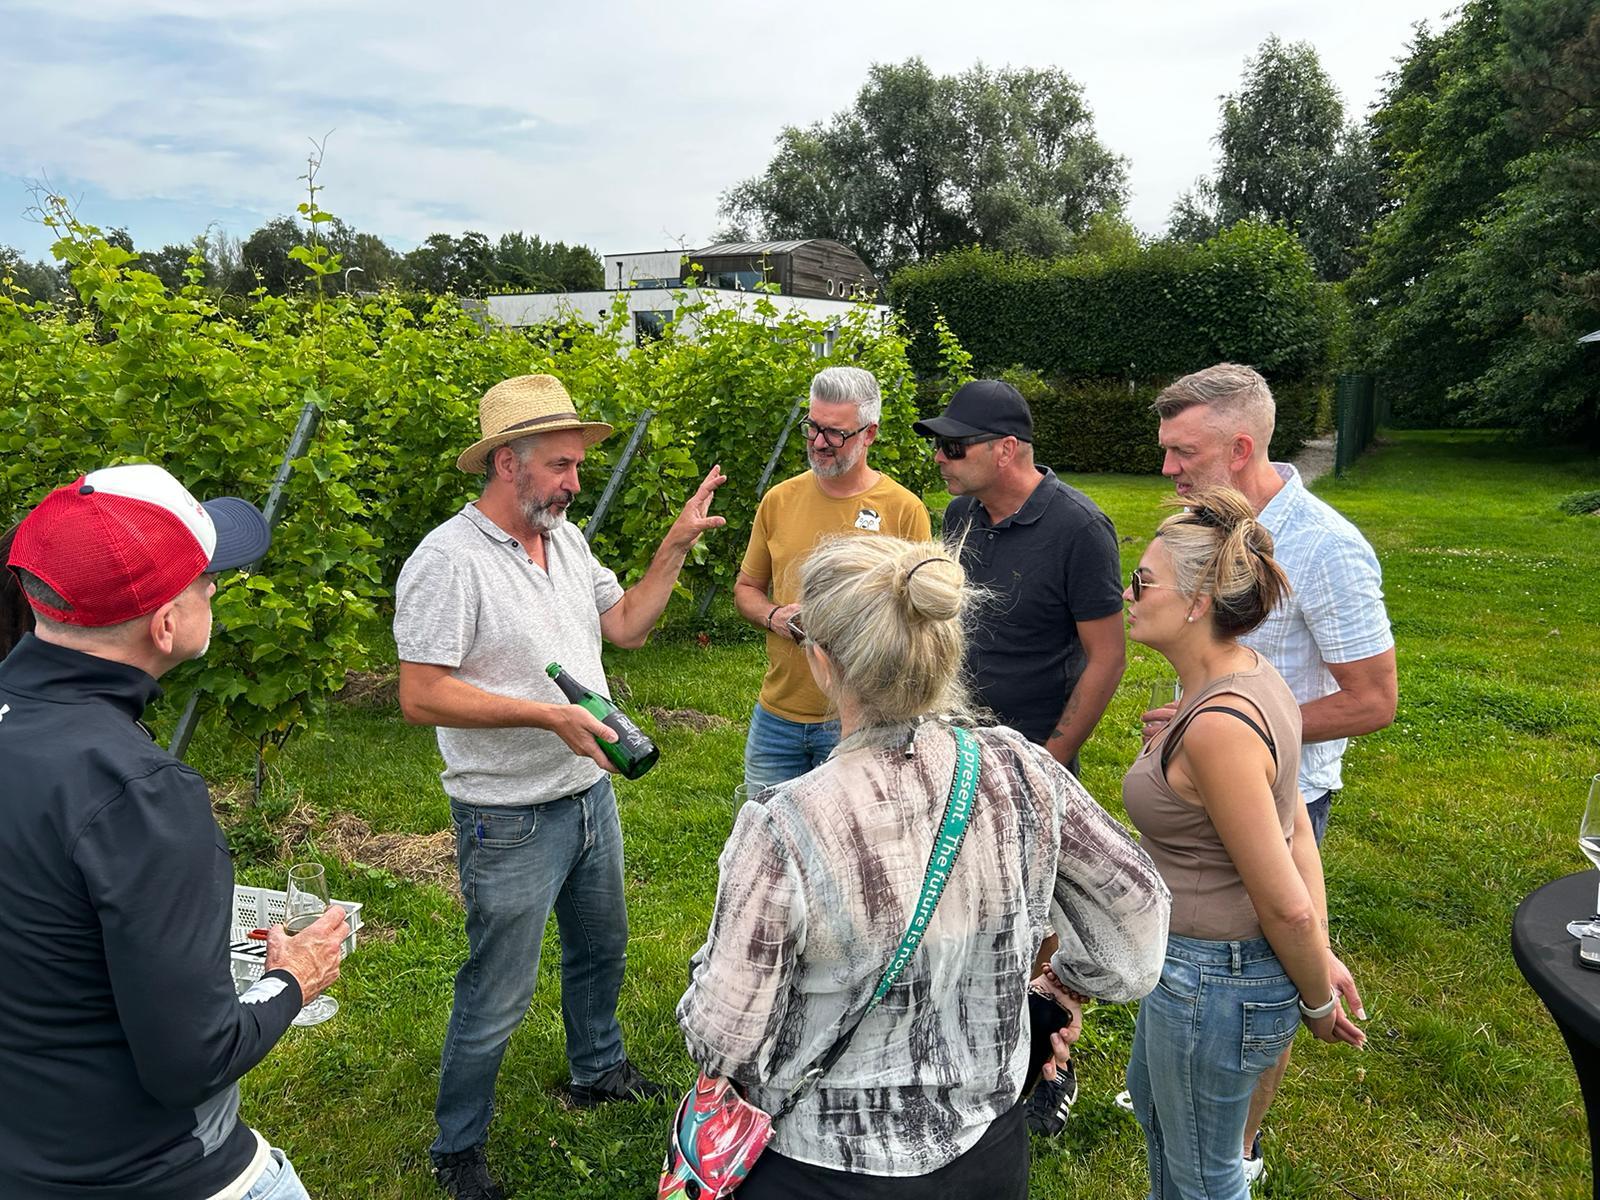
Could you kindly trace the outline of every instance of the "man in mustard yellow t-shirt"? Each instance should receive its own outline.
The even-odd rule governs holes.
[[[733,595],[741,616],[766,630],[769,664],[752,718],[745,753],[745,782],[754,790],[800,776],[823,762],[838,741],[839,725],[811,676],[791,621],[798,615],[799,568],[816,544],[830,535],[856,532],[927,541],[931,533],[928,512],[919,497],[868,465],[868,449],[877,436],[882,398],[874,375],[859,367],[830,367],[817,374],[811,383],[809,417],[801,423],[811,470],[773,486],[761,499]]]

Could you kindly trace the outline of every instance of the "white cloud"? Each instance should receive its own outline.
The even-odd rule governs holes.
[[[824,0],[802,8],[715,0],[686,7],[633,2],[564,9],[477,3],[281,3],[269,6],[217,6],[213,0],[124,0],[72,5],[25,0],[0,7],[9,35],[0,60],[8,91],[0,142],[0,175],[65,177],[96,195],[102,223],[117,224],[118,203],[138,204],[144,222],[159,201],[184,216],[203,209],[269,215],[294,208],[310,139],[334,129],[322,178],[325,204],[357,225],[409,245],[436,230],[519,228],[608,250],[665,244],[668,233],[698,240],[715,226],[718,193],[764,166],[781,125],[816,122],[851,102],[871,63],[922,55],[936,71],[960,71],[974,62],[1061,67],[1084,84],[1103,141],[1131,160],[1131,216],[1145,229],[1159,229],[1175,196],[1212,165],[1218,96],[1237,86],[1244,58],[1269,34],[1312,41],[1355,115],[1366,109],[1418,17],[1440,23],[1440,0],[1354,0],[1340,7],[1266,3],[999,3],[980,8],[939,0],[869,4]],[[195,229],[133,227],[139,241],[175,240]],[[19,241],[11,212],[0,212],[0,241]]]

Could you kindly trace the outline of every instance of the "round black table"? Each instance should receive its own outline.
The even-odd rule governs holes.
[[[1600,972],[1579,965],[1579,941],[1566,932],[1567,921],[1591,915],[1595,910],[1600,873],[1588,869],[1559,879],[1534,890],[1518,907],[1513,920],[1511,942],[1516,965],[1552,1015],[1572,1057],[1587,1112],[1596,1198],[1600,1196],[1600,1091]]]

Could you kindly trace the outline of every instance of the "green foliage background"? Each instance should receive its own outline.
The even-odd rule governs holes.
[[[399,567],[423,535],[480,491],[481,482],[456,470],[455,459],[478,436],[477,397],[500,378],[545,371],[562,378],[585,415],[613,423],[618,433],[588,454],[574,520],[586,520],[631,429],[647,407],[656,414],[594,547],[627,584],[643,573],[668,525],[714,461],[730,476],[715,503],[729,528],[701,544],[680,579],[683,595],[731,582],[756,503],[755,483],[796,399],[805,396],[810,375],[827,363],[861,364],[884,381],[884,430],[874,461],[919,491],[931,481],[932,464],[910,429],[916,405],[905,341],[864,306],[846,319],[823,360],[824,324],[778,310],[761,296],[753,320],[730,307],[679,302],[677,323],[665,337],[619,355],[627,308],[621,300],[602,330],[575,318],[526,333],[480,323],[451,297],[425,303],[390,292],[356,298],[322,292],[341,263],[316,237],[290,252],[313,282],[303,295],[285,298],[258,290],[246,306],[223,309],[203,284],[204,259],[195,255],[186,284],[173,294],[127,251],[62,212],[55,253],[72,278],[71,303],[34,304],[17,288],[0,289],[0,523],[15,522],[50,489],[98,467],[132,460],[160,462],[198,495],[237,494],[263,504],[304,405],[316,405],[322,416],[306,453],[293,463],[272,550],[256,572],[224,580],[213,606],[221,632],[207,658],[167,677],[169,697],[181,704],[196,687],[234,730],[269,755],[316,718],[350,671],[370,666],[373,619],[386,617]],[[803,446],[792,435],[778,470],[791,473],[803,466]],[[312,203],[301,208],[313,228],[332,219]]]
[[[1311,261],[1298,240],[1282,226],[1241,221],[1203,244],[1117,247],[1110,253],[1053,261],[1019,258],[973,249],[900,270],[891,281],[891,296],[911,335],[911,361],[925,373],[941,372],[940,319],[970,358],[973,375],[1009,374],[1034,409],[1039,457],[1059,470],[1143,473],[1159,467],[1151,400],[1174,377],[1224,360],[1248,363],[1268,375],[1280,408],[1272,454],[1285,458],[1312,433],[1328,387],[1328,371],[1339,355],[1347,321],[1338,289],[1317,281]]]

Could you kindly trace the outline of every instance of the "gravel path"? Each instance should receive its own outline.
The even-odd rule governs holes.
[[[1335,463],[1335,435],[1331,434],[1308,441],[1291,461],[1298,470],[1305,485],[1309,486],[1317,479],[1333,470]]]

